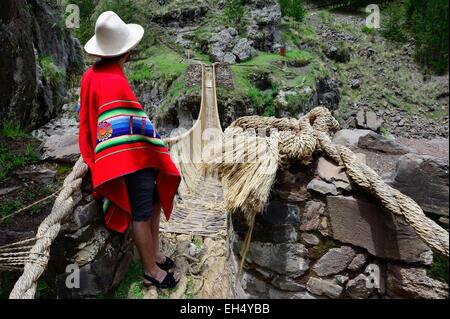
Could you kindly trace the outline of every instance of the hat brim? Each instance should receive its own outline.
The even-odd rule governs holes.
[[[125,45],[120,49],[112,51],[107,52],[107,51],[101,49],[98,45],[97,40],[95,35],[88,41],[84,47],[85,50],[88,54],[100,57],[116,57],[126,53],[138,45],[142,39],[145,31],[141,25],[135,24],[127,24],[129,31],[129,36]]]

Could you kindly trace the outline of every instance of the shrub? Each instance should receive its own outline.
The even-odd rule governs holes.
[[[282,16],[292,17],[295,20],[299,22],[303,21],[305,17],[307,12],[304,6],[303,0],[279,0],[280,8],[281,8]]]
[[[369,34],[373,34],[375,33],[375,29],[370,27],[366,25],[363,25],[362,30],[363,33]]]
[[[43,76],[47,82],[53,86],[55,86],[63,82],[66,76],[66,73],[64,69],[57,66],[53,61],[52,57],[50,56],[44,56],[39,59],[39,63],[41,67],[43,74]]]
[[[224,10],[224,14],[225,22],[229,24],[230,24],[231,27],[240,28],[243,26],[243,19],[245,15],[245,9],[242,3],[242,0],[227,0],[225,6]]]

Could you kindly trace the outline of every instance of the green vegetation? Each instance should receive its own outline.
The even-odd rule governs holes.
[[[11,121],[4,122],[1,128],[1,135],[8,138],[19,138],[24,137],[27,135],[26,134],[19,124]]]
[[[374,29],[376,28],[372,28],[364,24],[361,30],[362,30],[363,33],[370,34],[374,34],[376,30]]]
[[[444,74],[448,71],[449,47],[449,2],[446,0],[408,0],[406,4],[407,17],[408,21],[416,40],[416,60],[422,65],[439,74]]]
[[[128,75],[128,79],[132,82],[138,83],[144,81],[151,80],[151,69],[149,65],[145,63],[139,62],[141,63],[136,63],[131,66],[131,70]]]
[[[302,0],[279,0],[280,5],[282,14],[282,16],[287,17],[291,17],[296,21],[300,22],[303,21],[307,13],[307,12],[304,6],[304,1]]]
[[[192,299],[194,298],[194,294],[195,290],[194,281],[192,277],[190,276],[188,276],[187,279],[187,286],[185,294],[187,300],[188,299]]]
[[[449,283],[449,265],[448,260],[446,260],[440,255],[435,255],[434,258],[433,263],[430,268],[427,272],[428,275],[433,278],[443,282]]]
[[[292,88],[314,87],[318,78],[327,77],[327,72],[323,65],[319,61],[316,56],[309,52],[301,50],[288,50],[285,57],[273,53],[265,52],[261,52],[252,59],[231,67],[236,87],[236,93],[246,96],[252,103],[259,115],[266,116],[276,116],[281,109],[287,109],[291,114],[296,115],[304,106],[310,96],[299,94],[286,94],[287,107],[279,103],[275,99],[279,92],[281,87],[288,86]],[[264,75],[270,83],[264,88],[258,88],[253,81],[255,74]],[[302,69],[293,69],[305,67]]]
[[[227,0],[225,4],[224,13],[224,17],[225,23],[229,24],[230,27],[233,27],[237,29],[241,29],[244,26],[245,22],[245,9],[242,0]]]
[[[131,63],[128,71],[127,69],[127,76],[132,81],[154,80],[171,82],[184,74],[188,68],[188,64],[183,62],[183,58],[179,54],[168,48],[162,45],[156,45],[147,49],[145,52],[146,60]]]
[[[403,2],[397,1],[387,6],[385,10],[385,22],[382,26],[382,34],[387,38],[394,41],[403,42],[407,40],[409,36],[414,37],[416,44],[416,51],[415,56],[417,61],[427,69],[438,74],[445,74],[448,70],[449,46],[449,2],[446,0],[408,0]]]
[[[142,289],[144,289],[142,279],[143,270],[141,262],[135,262],[130,266],[128,271],[124,279],[119,286],[115,292],[114,297],[116,299],[143,299],[144,294]]]
[[[0,204],[0,218],[5,217],[13,213],[21,208],[22,206],[21,202],[17,200],[2,200],[2,201]]]
[[[65,80],[66,74],[66,73],[64,69],[57,66],[54,62],[52,57],[50,56],[44,56],[39,59],[39,64],[42,70],[44,79],[53,86],[55,86],[61,83]]]
[[[319,16],[322,22],[326,24],[326,23],[330,23],[332,19],[330,12],[326,10],[323,10],[319,11]]]
[[[12,139],[8,138],[6,139],[0,139],[0,182],[4,181],[10,172],[18,168],[31,164],[38,162],[39,158],[37,151],[38,144],[34,139],[24,138],[19,141]]]
[[[405,42],[407,39],[407,34],[405,28],[406,18],[405,7],[400,3],[395,2],[387,7],[385,10],[385,16],[381,31],[384,36],[388,39],[399,42]]]

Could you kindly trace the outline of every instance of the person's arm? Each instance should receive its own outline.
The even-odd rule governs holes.
[[[91,121],[90,119],[91,117],[90,111],[91,107],[89,104],[89,98],[84,95],[85,84],[83,80],[82,82],[80,94],[80,114],[79,137],[79,145],[81,154],[85,162],[88,166],[92,173],[94,168],[95,158],[94,147],[92,143]]]

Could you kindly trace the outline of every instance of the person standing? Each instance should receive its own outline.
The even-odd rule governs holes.
[[[92,174],[94,193],[98,199],[102,200],[106,226],[111,230],[123,233],[130,227],[137,248],[144,266],[144,285],[148,287],[152,285],[162,289],[175,287],[179,279],[179,274],[167,272],[175,266],[173,260],[160,253],[159,238],[159,223],[162,208],[168,221],[173,209],[174,197],[181,181],[181,175],[171,158],[168,149],[135,96],[123,71],[124,64],[130,60],[131,51],[143,39],[144,31],[142,26],[135,24],[127,24],[114,12],[108,11],[101,14],[96,23],[95,34],[84,47],[87,53],[100,58],[82,77],[80,96],[80,115],[79,144],[81,153]]]

